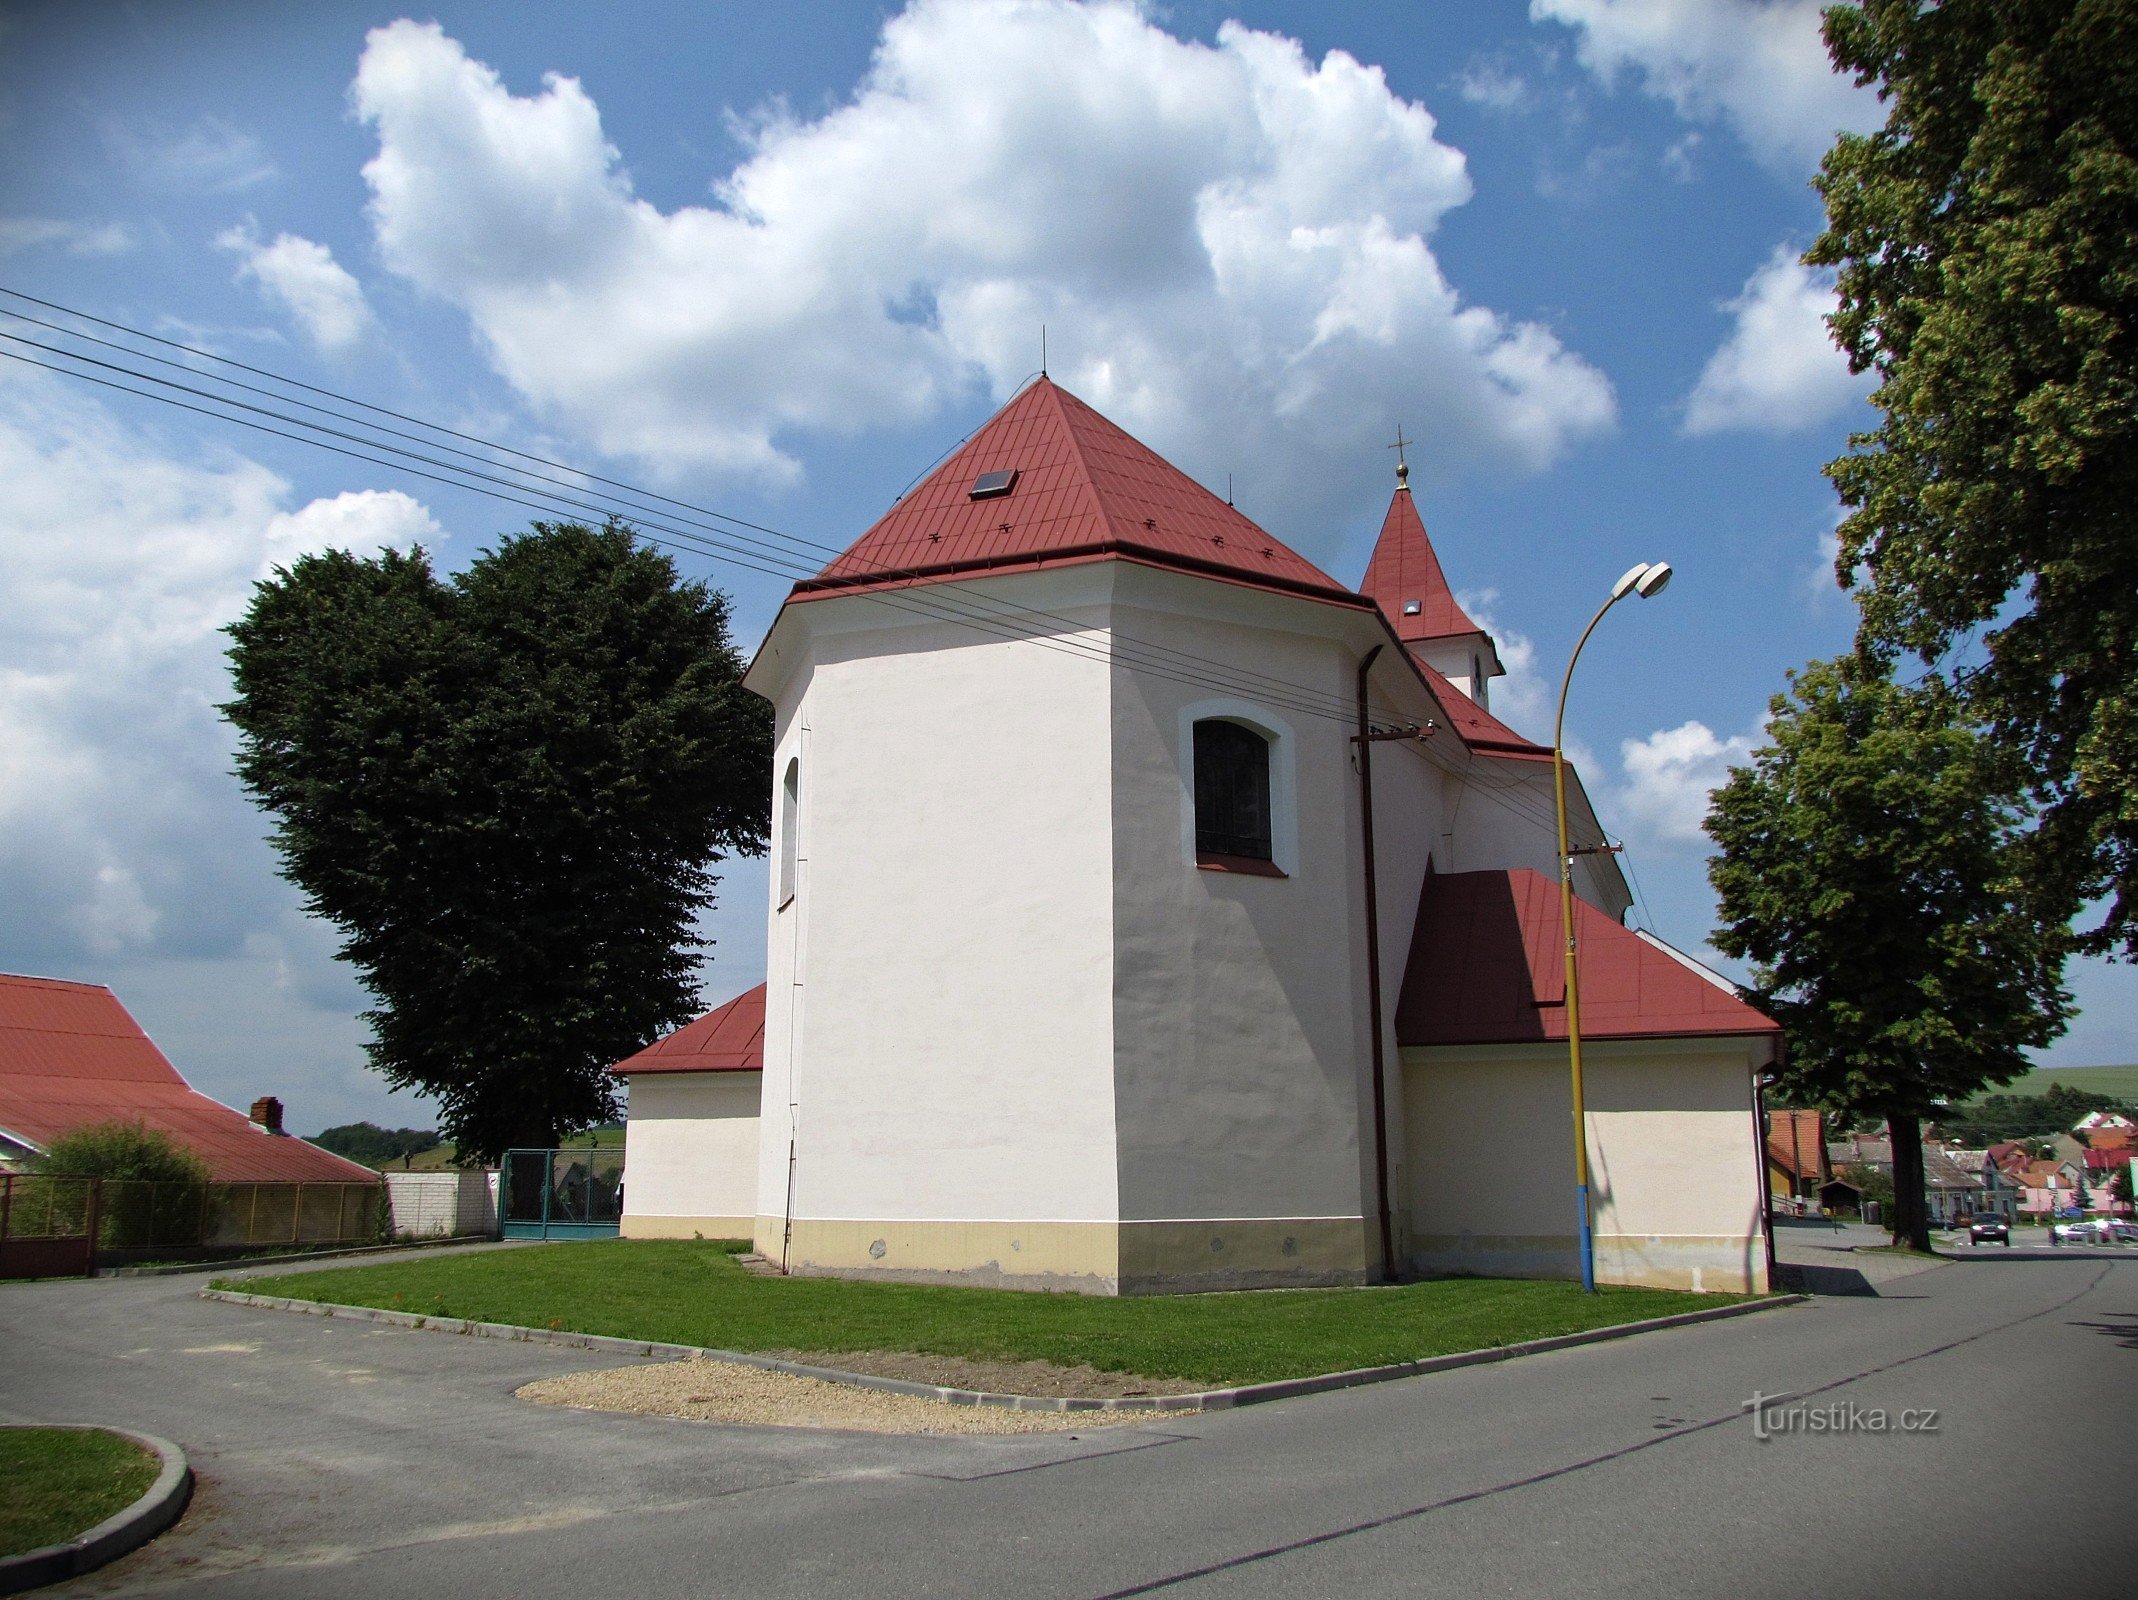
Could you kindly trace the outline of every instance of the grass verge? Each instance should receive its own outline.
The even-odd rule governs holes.
[[[215,1286],[309,1300],[733,1350],[904,1351],[989,1361],[1043,1361],[1225,1386],[1313,1375],[1526,1341],[1731,1303],[1746,1297],[1617,1287],[1586,1297],[1571,1283],[1524,1280],[1451,1279],[1390,1288],[1305,1290],[1122,1298],[751,1275],[732,1260],[740,1242],[625,1240],[588,1242],[278,1276],[217,1279]]]
[[[153,1485],[161,1467],[156,1457],[126,1439],[101,1431],[27,1427],[0,1430],[0,1556],[11,1556],[71,1540],[131,1504]]]

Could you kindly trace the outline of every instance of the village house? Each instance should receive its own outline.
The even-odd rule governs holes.
[[[17,1166],[60,1136],[85,1126],[116,1121],[136,1123],[161,1132],[200,1158],[214,1182],[379,1184],[379,1174],[284,1132],[282,1103],[272,1095],[256,1098],[248,1116],[190,1087],[107,986],[95,984],[0,974],[0,1156]]]
[[[789,1271],[1121,1293],[1379,1281],[1421,1273],[1574,1276],[1577,1237],[1552,754],[1491,714],[1497,647],[1451,591],[1402,473],[1359,586],[1338,582],[1047,378],[1030,385],[784,605],[744,681],[776,710],[767,985],[618,1067],[632,1084],[626,1235],[741,1233]],[[1769,1275],[1755,1078],[1775,1060],[1779,1033],[1724,980],[1623,919],[1631,897],[1577,773],[1568,772],[1593,1221],[1600,1280],[1718,1290],[1762,1290]],[[1563,1181],[1480,1184],[1485,1151],[1552,1152]]]

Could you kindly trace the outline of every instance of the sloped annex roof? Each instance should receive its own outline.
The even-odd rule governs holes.
[[[1532,869],[1428,875],[1423,888],[1396,1017],[1398,1042],[1404,1046],[1519,1043],[1566,1038],[1562,926],[1558,885]],[[1574,917],[1580,952],[1582,1034],[1593,1039],[1779,1034],[1778,1025],[1737,997],[1725,984],[1662,944],[1625,928],[1577,897]]]
[[[1552,748],[1535,743],[1501,722],[1454,685],[1445,675],[1413,654],[1412,662],[1426,681],[1454,729],[1466,745],[1479,753],[1514,759],[1550,761]]]
[[[767,986],[762,984],[657,1040],[608,1069],[619,1076],[655,1072],[761,1071],[764,1060],[763,1044]]]
[[[190,1088],[108,988],[100,985],[0,974],[0,1130],[41,1147],[74,1128],[114,1120],[136,1120],[164,1132],[202,1157],[215,1180],[229,1182],[379,1182],[378,1173],[291,1136],[270,1134],[238,1112]]]
[[[1448,584],[1407,485],[1395,491],[1359,590],[1375,601],[1405,644],[1484,633],[1461,607]],[[1408,610],[1412,603],[1420,608],[1414,613]]]
[[[1109,559],[1127,559],[1363,609],[1368,603],[1082,401],[1043,376],[1024,389],[817,576],[795,585],[793,600],[951,579],[988,571],[1025,569]],[[994,493],[981,482],[989,474],[997,478]]]

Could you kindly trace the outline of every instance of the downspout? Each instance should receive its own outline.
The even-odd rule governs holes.
[[[1358,762],[1360,772],[1370,1033],[1378,1217],[1383,1280],[1392,1281],[1397,1275],[1391,1216],[1379,934],[1371,753],[1374,743],[1368,717],[1368,675],[1383,646],[1377,644],[1363,657],[1358,668],[1356,705]]]
[[[1753,1069],[1755,1155],[1760,1187],[1761,1209],[1761,1230],[1764,1237],[1769,1292],[1773,1292],[1777,1282],[1777,1268],[1768,1145],[1768,1113],[1765,1096],[1768,1073],[1765,1066]],[[1775,1064],[1771,1061],[1765,1065],[1770,1067]]]

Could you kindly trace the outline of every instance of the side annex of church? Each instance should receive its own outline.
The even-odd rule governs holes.
[[[1551,755],[1490,715],[1495,643],[1455,601],[1407,487],[1398,487],[1359,589],[1335,581],[1049,379],[1030,385],[819,575],[795,586],[744,681],[777,708],[767,982],[617,1066],[631,1083],[627,1236],[744,1236],[789,1271],[1123,1294],[1380,1281],[1423,1274],[1578,1275]],[[1769,1274],[1756,1087],[1780,1036],[1726,981],[1622,920],[1630,899],[1613,854],[1574,856],[1598,1280],[1712,1290],[1764,1290]],[[1602,843],[1602,827],[1571,772],[1568,815],[1576,846]]]

